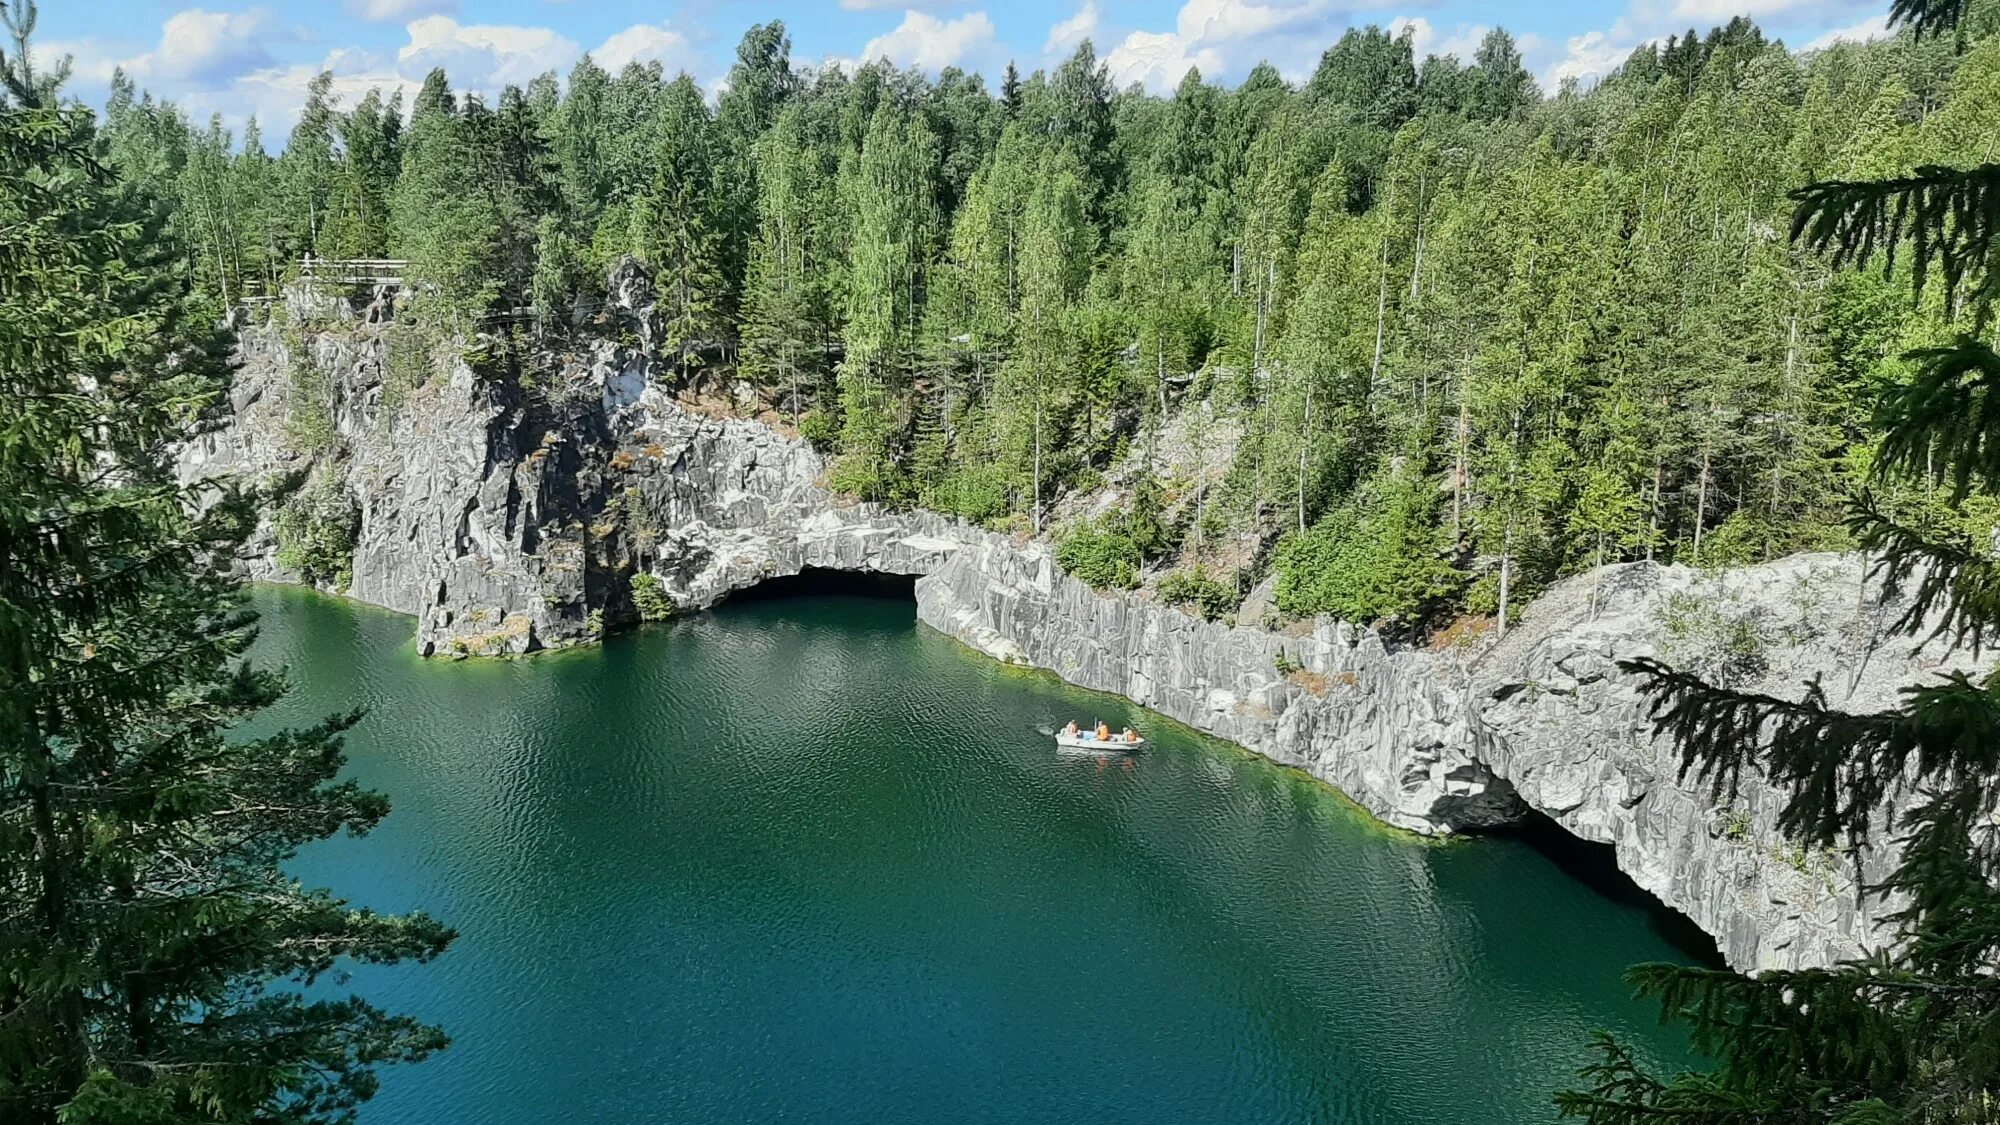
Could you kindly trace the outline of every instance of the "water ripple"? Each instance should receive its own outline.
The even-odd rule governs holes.
[[[997,666],[916,625],[906,603],[845,597],[753,602],[615,640],[602,651],[511,663],[421,663],[409,648],[407,619],[283,590],[258,593],[266,628],[259,654],[293,664],[303,685],[282,712],[294,721],[364,700],[372,714],[349,742],[354,773],[391,794],[396,812],[370,837],[315,846],[296,862],[299,875],[370,906],[429,909],[462,930],[459,944],[435,965],[357,968],[353,986],[380,1003],[445,1024],[457,1043],[432,1063],[391,1070],[362,1123],[608,1121],[1130,1121],[1522,1122],[1548,1120],[1547,1095],[1581,1059],[1586,1029],[1606,1025],[1663,1053],[1675,1049],[1618,980],[1627,962],[1675,957],[1638,909],[1600,898],[1529,848],[1502,840],[1433,848],[1382,833],[1324,787],[1100,696]],[[1140,726],[1153,742],[1133,756],[1057,755],[1046,733],[1069,717]]]

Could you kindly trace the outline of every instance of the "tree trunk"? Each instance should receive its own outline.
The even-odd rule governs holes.
[[[1594,573],[1589,603],[1589,612],[1592,620],[1596,619],[1603,578],[1601,573]],[[1600,530],[1596,535],[1596,540],[1593,567],[1593,572],[1600,572],[1603,566],[1605,534]]]
[[[1378,270],[1378,303],[1375,339],[1371,367],[1370,394],[1375,393],[1379,385],[1381,364],[1384,350],[1387,284],[1388,244],[1386,237],[1382,241],[1380,264]]]
[[[1418,192],[1418,210],[1409,295],[1410,302],[1414,305],[1419,296],[1420,276],[1426,236],[1424,198],[1427,174],[1420,173]]]
[[[1693,550],[1698,560],[1703,537],[1705,519],[1707,494],[1711,465],[1711,454],[1705,449],[1703,453],[1698,483],[1697,509],[1693,540]]]
[[[21,778],[21,787],[28,799],[39,890],[37,906],[44,942],[51,951],[66,950],[69,944],[68,897],[64,850],[54,811],[52,775],[55,761],[44,736],[31,725],[26,739],[30,754]],[[64,1089],[71,1089],[84,1078],[92,1054],[81,992],[75,986],[64,987],[51,1006],[51,1013],[67,1042],[67,1057],[54,1065],[54,1082]]]
[[[1648,562],[1654,559],[1660,528],[1661,491],[1663,482],[1663,462],[1657,455],[1655,459],[1650,501],[1649,532],[1645,556]]]
[[[1467,464],[1469,432],[1469,407],[1463,400],[1463,393],[1461,389],[1461,409],[1457,425],[1455,465],[1452,483],[1452,527],[1454,544],[1458,543],[1462,536],[1463,493],[1468,470]]]
[[[1511,586],[1511,549],[1514,526],[1513,518],[1510,514],[1503,535],[1503,547],[1499,580],[1499,595],[1497,636],[1504,639],[1508,627],[1509,615],[1509,602]]]
[[[1042,532],[1042,491],[1041,482],[1042,460],[1042,404],[1040,390],[1038,386],[1034,414],[1033,484],[1034,494],[1031,510],[1033,531],[1038,535]]]
[[[1302,535],[1306,529],[1305,496],[1305,481],[1310,445],[1310,425],[1313,396],[1313,388],[1309,386],[1305,398],[1301,433],[1299,463],[1297,479],[1297,495],[1298,505],[1297,514],[1298,530]]]

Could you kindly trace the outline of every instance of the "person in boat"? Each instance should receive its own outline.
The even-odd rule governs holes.
[[[1100,741],[1108,741],[1110,737],[1110,732],[1107,724],[1100,722],[1095,730],[1094,737]]]
[[[1077,736],[1079,729],[1077,722],[1072,719],[1062,731],[1064,736],[1073,738]]]
[[[1123,740],[1127,743],[1135,743],[1139,740],[1136,733],[1132,728],[1128,727],[1123,730],[1122,735]]]

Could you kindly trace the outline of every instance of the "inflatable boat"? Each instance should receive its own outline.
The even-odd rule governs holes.
[[[1057,743],[1060,748],[1105,751],[1129,751],[1143,748],[1146,744],[1146,739],[1137,737],[1129,740],[1115,734],[1105,739],[1097,739],[1090,731],[1080,731],[1074,735],[1059,732],[1055,735]]]

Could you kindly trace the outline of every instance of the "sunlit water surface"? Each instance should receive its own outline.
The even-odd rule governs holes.
[[[1386,833],[1325,786],[1108,698],[995,664],[918,625],[909,601],[836,595],[742,602],[585,651],[512,662],[425,663],[414,656],[409,619],[303,592],[260,589],[261,657],[291,665],[300,688],[281,710],[293,722],[359,703],[370,713],[348,742],[354,774],[391,795],[395,812],[371,836],[317,844],[293,864],[301,878],[378,909],[428,909],[463,934],[433,965],[357,969],[346,984],[373,1001],[444,1025],[455,1045],[425,1064],[391,1068],[361,1122],[526,1125],[563,1121],[1507,1123],[1550,1120],[1549,1095],[1586,1057],[1587,1031],[1602,1025],[1679,1064],[1679,1041],[1619,979],[1628,962],[1692,956],[1643,902],[1606,896],[1527,843],[1496,838],[1434,847]],[[1140,726],[1154,742],[1129,760],[1058,755],[1045,731],[1070,716]]]

